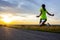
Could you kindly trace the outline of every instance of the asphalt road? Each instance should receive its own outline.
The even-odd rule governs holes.
[[[12,28],[4,27],[0,27],[0,40],[60,40],[60,34],[59,33],[55,33],[43,32],[37,31],[25,30],[21,30]]]

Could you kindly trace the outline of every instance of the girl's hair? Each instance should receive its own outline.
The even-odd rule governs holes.
[[[45,6],[45,4],[42,4],[42,9],[43,7],[44,11],[46,11]]]

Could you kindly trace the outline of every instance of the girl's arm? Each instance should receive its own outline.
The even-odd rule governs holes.
[[[54,14],[50,14],[47,10],[47,14],[51,16],[54,16]]]
[[[37,16],[35,17],[40,17],[42,13],[42,12]]]

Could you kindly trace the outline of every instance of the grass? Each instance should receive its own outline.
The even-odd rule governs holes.
[[[41,26],[41,27],[38,25],[14,25],[9,27],[19,29],[29,30],[40,31],[49,32],[60,33],[60,26],[56,25],[57,26]]]

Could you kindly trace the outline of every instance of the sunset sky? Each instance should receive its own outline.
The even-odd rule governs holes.
[[[45,4],[46,5],[46,9],[47,9],[49,13],[54,14],[56,15],[54,17],[48,16],[48,21],[46,22],[49,22],[51,24],[60,24],[60,0],[0,0],[0,21],[1,21],[0,25],[3,21],[7,22],[5,23],[12,22],[12,24],[38,24],[39,22],[39,18],[36,18],[37,15],[39,15],[39,9],[40,9],[42,4]]]

